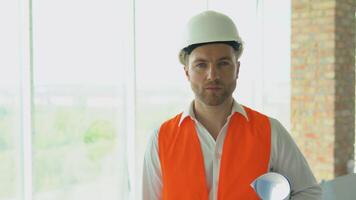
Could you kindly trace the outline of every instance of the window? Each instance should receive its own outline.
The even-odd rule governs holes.
[[[235,92],[235,97],[239,102],[252,107],[268,115],[277,118],[289,131],[290,127],[290,62],[290,33],[291,25],[290,21],[291,9],[290,1],[286,1],[280,0],[272,2],[268,0],[251,1],[217,0],[210,0],[210,8],[227,14],[232,17],[236,24],[240,34],[245,43],[245,48],[241,58],[240,75]]]
[[[122,73],[124,66],[122,62],[122,41],[124,37],[117,19],[122,18],[119,10],[124,9],[121,4],[116,1],[107,0],[101,1],[67,1],[51,1],[34,1],[33,7],[34,51],[34,90],[33,177],[33,187],[34,199],[38,200],[47,199],[123,199],[121,188],[125,188],[125,181],[123,181],[126,171],[119,171],[124,168],[126,151],[123,145],[125,139],[122,125],[124,100],[122,95],[123,79]]]
[[[185,77],[183,67],[178,60],[178,54],[181,47],[180,42],[181,30],[185,22],[195,13],[203,11],[206,7],[206,2],[202,0],[194,1],[185,0],[181,1],[174,1],[153,0],[149,1],[138,1],[136,5],[136,36],[137,96],[137,118],[135,148],[136,152],[136,179],[137,199],[141,199],[142,169],[144,154],[148,140],[155,129],[159,128],[160,123],[167,119],[182,111],[191,100],[193,95],[190,90],[190,87]]]
[[[21,122],[20,117],[20,96],[19,91],[20,87],[19,66],[20,65],[19,56],[20,52],[19,43],[20,32],[19,27],[19,17],[20,11],[18,8],[20,4],[16,1],[0,1],[0,24],[2,28],[0,40],[0,122],[0,199],[8,199],[15,200],[20,199],[22,194],[21,189],[21,177],[20,173],[21,169],[20,153],[21,149],[19,141],[20,126]]]
[[[220,11],[232,17],[236,24],[245,43],[245,50],[241,58],[241,66],[240,75],[234,96],[238,101],[279,119],[288,127],[289,127],[289,48],[289,36],[290,22],[286,20],[275,19],[276,8],[269,6],[261,1],[224,0],[194,1],[172,1],[153,0],[149,1],[136,1],[136,36],[137,116],[135,148],[136,152],[136,188],[141,189],[142,164],[147,142],[155,129],[165,120],[183,111],[193,98],[189,83],[185,78],[183,67],[178,61],[178,53],[181,48],[181,30],[189,18],[199,12],[209,9]],[[279,49],[273,47],[274,51],[280,52],[281,54],[270,51],[270,46],[273,41],[268,40],[264,37],[279,38],[284,41],[278,44]],[[288,4],[281,1],[280,5],[284,7],[286,19],[289,19],[290,11]],[[273,32],[267,26],[274,26]],[[278,31],[282,35],[272,35]],[[282,53],[284,59],[279,58]],[[273,74],[273,81],[269,78]]]
[[[156,0],[147,1],[83,0],[42,1],[34,0],[0,2],[0,23],[3,29],[0,41],[0,114],[0,199],[12,200],[23,199],[27,200],[120,199],[141,199],[142,164],[147,142],[153,131],[158,128],[161,122],[185,109],[193,98],[189,83],[185,77],[183,68],[178,61],[178,52],[181,48],[181,31],[184,25],[191,16],[208,8],[223,12],[229,15],[235,20],[246,45],[245,51],[241,59],[241,70],[235,97],[240,102],[282,119],[284,124],[289,124],[289,98],[284,98],[289,90],[289,60],[281,60],[277,56],[284,52],[284,57],[288,57],[289,47],[288,36],[283,35],[285,42],[281,43],[278,49],[280,53],[270,52],[271,38],[282,38],[282,35],[273,35],[267,27],[275,26],[273,33],[278,32],[289,31],[289,21],[278,21],[271,13],[276,12],[265,3],[225,0],[170,1]],[[283,107],[281,112],[271,112]],[[283,94],[282,107],[279,97]],[[274,81],[267,79],[273,75]],[[275,59],[280,62],[275,65]]]

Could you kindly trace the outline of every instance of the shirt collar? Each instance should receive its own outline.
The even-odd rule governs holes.
[[[195,121],[196,119],[193,108],[194,104],[194,102],[193,100],[190,104],[183,112],[179,122],[179,126],[185,118],[190,117]],[[244,108],[241,104],[237,103],[234,99],[233,104],[233,105],[231,113],[228,118],[230,118],[235,112],[242,114],[248,121],[248,117]]]

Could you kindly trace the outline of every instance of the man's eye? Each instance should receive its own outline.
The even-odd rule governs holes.
[[[199,63],[195,65],[197,68],[205,68],[206,67],[206,63]]]
[[[230,63],[226,61],[222,61],[221,63],[220,61],[218,65],[221,66],[226,66],[230,65]]]

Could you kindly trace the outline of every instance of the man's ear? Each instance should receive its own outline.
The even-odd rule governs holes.
[[[237,67],[236,72],[236,78],[237,80],[239,76],[240,62],[240,61],[237,61],[236,64]]]
[[[190,80],[189,73],[189,66],[185,65],[184,68],[185,74],[187,79]]]

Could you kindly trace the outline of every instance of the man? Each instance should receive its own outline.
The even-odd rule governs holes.
[[[186,43],[180,52],[179,58],[184,67],[185,74],[195,95],[195,99],[185,111],[163,123],[153,135],[148,145],[145,157],[143,179],[143,200],[185,200],[194,199],[215,200],[258,199],[257,195],[250,185],[254,179],[265,173],[272,171],[279,173],[287,177],[291,185],[291,198],[307,200],[321,199],[321,190],[314,177],[306,161],[289,134],[278,121],[239,104],[233,99],[232,94],[235,89],[240,67],[239,58],[243,50],[243,43],[233,22],[230,18],[223,14],[212,11],[205,11],[191,18],[187,26],[185,38]]]

